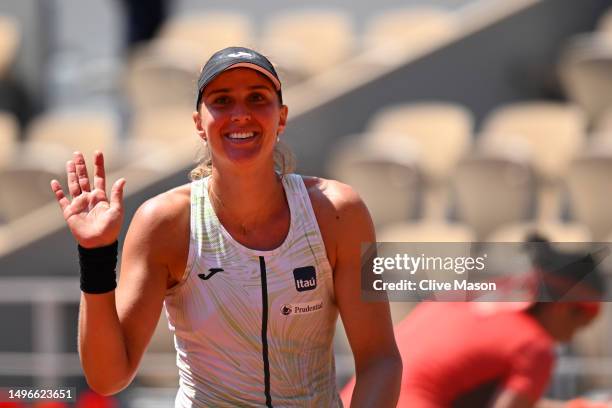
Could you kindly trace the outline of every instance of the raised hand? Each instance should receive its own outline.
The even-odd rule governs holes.
[[[123,191],[125,184],[125,179],[121,178],[115,182],[111,189],[109,202],[106,193],[104,160],[103,153],[96,151],[94,157],[94,169],[93,190],[91,188],[84,157],[80,152],[74,152],[73,160],[66,162],[66,168],[68,183],[68,190],[72,198],[72,202],[67,198],[58,180],[51,180],[51,187],[59,204],[66,222],[74,237],[82,247],[91,248],[105,246],[113,243],[118,237],[124,216],[123,201]]]

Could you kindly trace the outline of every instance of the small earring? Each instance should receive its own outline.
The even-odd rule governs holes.
[[[277,136],[276,142],[278,142],[276,143],[280,142],[280,136]]]

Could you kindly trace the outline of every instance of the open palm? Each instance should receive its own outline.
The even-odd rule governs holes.
[[[109,200],[106,194],[104,159],[102,152],[96,152],[94,158],[94,169],[93,190],[91,188],[84,157],[80,152],[75,152],[72,160],[67,162],[66,168],[68,183],[68,190],[72,198],[72,202],[67,198],[62,189],[60,183],[56,180],[51,181],[51,187],[56,197],[68,226],[78,243],[85,248],[91,248],[105,246],[110,244],[117,240],[121,227],[124,215],[123,202],[123,190],[125,183],[124,179],[117,180],[112,187]]]

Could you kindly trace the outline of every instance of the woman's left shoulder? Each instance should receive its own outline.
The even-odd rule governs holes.
[[[335,180],[309,176],[301,176],[308,192],[313,208],[318,218],[326,220],[330,217],[336,220],[346,217],[352,218],[355,215],[362,215],[367,214],[367,210],[359,194],[350,186]]]
[[[367,209],[357,192],[350,186],[337,181],[316,177],[302,176],[307,191],[317,220],[327,252],[328,260],[335,271],[338,250],[344,247],[353,240],[373,240],[373,225]]]

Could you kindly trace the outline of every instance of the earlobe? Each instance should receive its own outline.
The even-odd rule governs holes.
[[[206,141],[206,133],[202,126],[201,117],[200,113],[196,111],[194,111],[192,117],[196,128],[196,132],[202,140],[203,139],[205,143]]]
[[[288,108],[286,105],[282,105],[280,114],[279,125],[279,129],[278,134],[281,134],[284,130],[285,129],[288,115]]]

